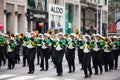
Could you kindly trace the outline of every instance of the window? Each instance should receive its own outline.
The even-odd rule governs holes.
[[[107,0],[105,0],[105,5],[107,5]]]
[[[56,4],[59,4],[59,0],[54,0],[55,5]]]

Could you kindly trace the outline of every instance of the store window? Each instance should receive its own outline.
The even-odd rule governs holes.
[[[35,0],[27,0],[28,4],[28,9],[35,9],[36,8],[36,4]]]
[[[38,0],[37,5],[37,10],[43,11],[47,11],[47,0]]]
[[[107,5],[107,0],[105,0],[105,5]]]

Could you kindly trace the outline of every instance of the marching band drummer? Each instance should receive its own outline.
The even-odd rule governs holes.
[[[84,37],[85,41],[83,48],[84,46],[83,50],[83,54],[84,52],[83,57],[83,71],[84,69],[85,78],[87,78],[91,76],[92,75],[91,62],[91,49],[90,40],[90,36],[88,35],[84,35],[85,39]],[[89,70],[89,75],[88,73]]]
[[[44,70],[44,66],[45,66],[45,71],[48,71],[48,68],[49,68],[49,64],[48,64],[48,61],[50,57],[50,47],[52,44],[51,40],[50,41],[49,34],[46,33],[43,35],[43,39],[41,44],[42,52],[41,52],[41,64],[40,64],[41,70],[40,71],[43,71]],[[45,60],[45,64],[44,64],[44,60]],[[45,65],[46,65],[46,66]]]
[[[56,68],[57,76],[62,76],[63,71],[62,64],[64,54],[64,50],[66,45],[66,40],[64,38],[62,33],[58,33],[58,37],[54,42],[53,44],[55,49],[55,62]]]
[[[35,38],[36,34],[35,32],[30,32],[30,34],[28,40],[26,40],[27,54],[26,52],[27,56],[28,64],[29,70],[28,74],[33,74],[35,69],[34,61],[35,59],[36,49],[37,39]]]
[[[69,68],[69,72],[67,73],[75,72],[75,51],[77,44],[77,40],[75,38],[75,34],[73,33],[71,33],[69,37],[70,37],[67,41],[67,49],[66,56]]]

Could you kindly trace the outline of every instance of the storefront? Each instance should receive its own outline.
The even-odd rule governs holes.
[[[49,29],[50,29],[54,32],[56,33],[61,32],[63,32],[64,34],[65,28],[65,17],[64,19],[65,15],[64,17],[65,11],[63,6],[61,6],[53,4],[49,4]]]
[[[35,10],[32,10],[28,9],[27,12],[28,16],[27,14],[27,18],[28,22],[33,23],[34,23],[34,26],[32,26],[31,25],[27,26],[30,28],[28,29],[31,30],[37,30],[41,33],[43,33],[47,32],[48,28],[48,12],[39,11]],[[30,26],[32,27],[30,27],[29,27],[29,26]]]
[[[66,28],[65,26],[65,31],[66,33],[70,33],[73,32],[74,20],[74,10],[73,12],[74,8],[74,5],[72,4],[66,3],[65,6],[66,12],[65,16],[66,14],[65,21],[66,19],[65,24]]]
[[[96,13],[95,15],[96,10],[88,7],[82,7],[81,10],[81,33],[83,34],[87,33],[85,32],[90,33],[88,32],[87,32],[90,28],[91,27],[95,27],[96,25]]]

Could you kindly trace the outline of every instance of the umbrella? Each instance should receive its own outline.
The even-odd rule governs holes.
[[[3,26],[0,22],[0,29],[3,29]]]

